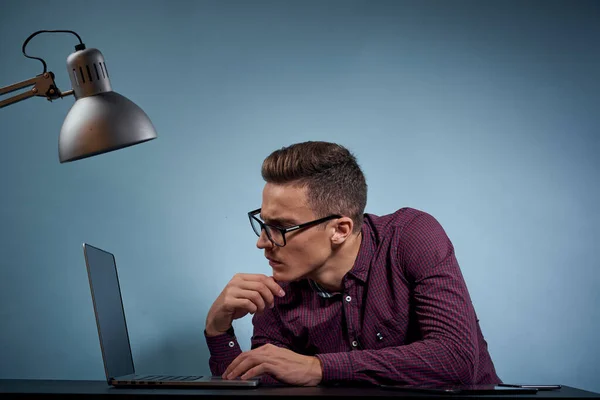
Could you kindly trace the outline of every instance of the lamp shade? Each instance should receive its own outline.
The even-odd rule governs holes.
[[[157,138],[157,134],[150,120],[144,111],[130,100],[112,90],[108,70],[103,55],[99,50],[92,48],[87,49],[82,47],[67,57],[67,68],[76,101],[66,116],[61,129],[59,139],[59,158],[61,163],[72,161],[119,149]]]
[[[73,161],[126,147],[151,140],[156,138],[157,134],[150,120],[144,111],[134,103],[125,97],[113,91],[108,91],[77,99],[67,115],[61,129],[59,139],[59,158],[61,163]]]

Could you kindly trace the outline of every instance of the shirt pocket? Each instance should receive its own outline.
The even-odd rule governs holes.
[[[403,321],[391,320],[381,320],[363,330],[361,340],[361,344],[364,349],[382,349],[382,348],[399,346],[405,344],[406,330],[406,325],[401,322]]]

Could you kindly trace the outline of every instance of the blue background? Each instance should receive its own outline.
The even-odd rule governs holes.
[[[156,141],[62,166],[57,157],[58,133],[73,97],[50,103],[39,97],[0,110],[0,378],[105,379],[81,245],[85,241],[113,252],[117,259],[137,372],[208,373],[208,353],[202,332],[207,309],[235,272],[271,272],[256,244],[245,213],[261,205],[260,163],[273,149],[306,139],[342,142],[356,154],[370,184],[367,212],[384,215],[407,205],[429,212],[441,222],[453,242],[499,376],[509,382],[560,383],[600,392],[599,299],[600,173],[600,2],[588,1],[108,1],[94,2],[8,0],[0,5],[0,87],[30,78],[42,71],[39,63],[21,56],[22,41],[37,29],[73,29],[104,54],[114,89],[145,109],[160,135]],[[67,33],[36,36],[27,51],[45,58],[61,89],[70,89],[64,61],[77,41]],[[244,349],[248,349],[252,326],[248,317],[234,324]]]

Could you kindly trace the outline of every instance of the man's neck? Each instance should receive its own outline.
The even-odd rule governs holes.
[[[331,258],[309,278],[314,280],[324,289],[330,292],[337,292],[342,290],[344,277],[353,267],[359,252],[362,240],[362,234],[360,231],[358,234],[354,234],[339,247]]]

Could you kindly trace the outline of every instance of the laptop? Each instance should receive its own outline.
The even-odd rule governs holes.
[[[213,376],[137,375],[135,371],[127,328],[114,255],[106,251],[84,243],[83,248],[100,342],[107,383],[112,386],[145,387],[151,386],[156,387],[197,387],[254,388],[260,383],[258,378],[246,380],[225,380],[220,377]]]

